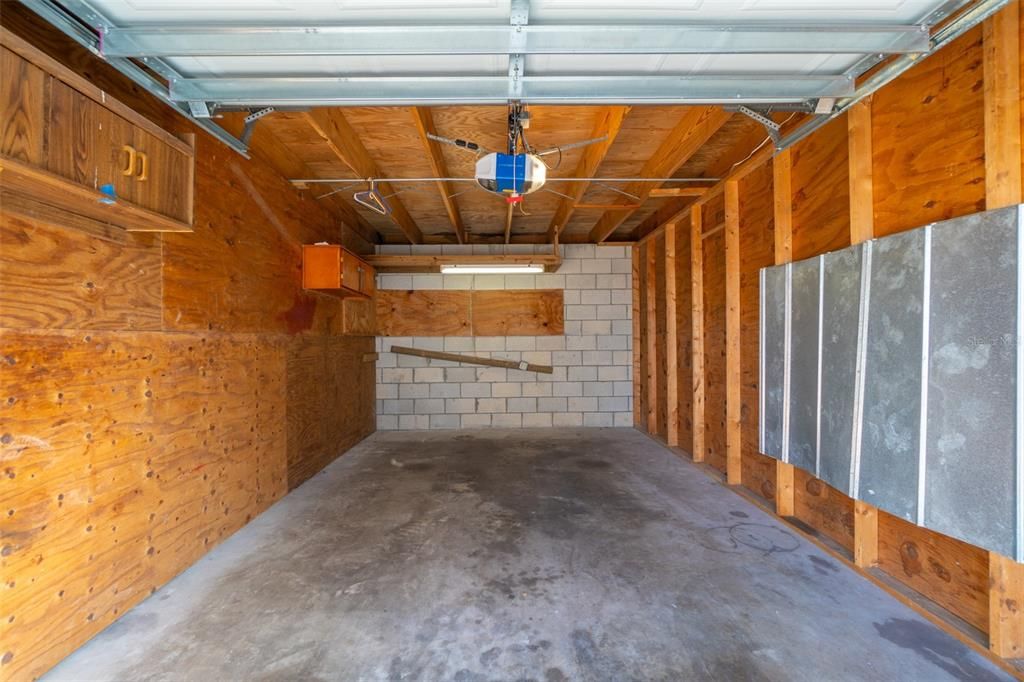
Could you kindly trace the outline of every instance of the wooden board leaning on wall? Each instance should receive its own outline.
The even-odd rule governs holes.
[[[562,290],[504,290],[482,291],[456,290],[378,290],[376,312],[378,333],[383,336],[525,336],[560,335],[564,333],[564,298]]]

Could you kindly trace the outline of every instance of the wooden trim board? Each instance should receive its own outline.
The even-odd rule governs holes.
[[[485,358],[460,354],[426,350],[400,346],[390,346],[390,352],[405,355],[456,362],[511,369],[549,374],[553,374],[553,367],[544,365],[493,358]]]

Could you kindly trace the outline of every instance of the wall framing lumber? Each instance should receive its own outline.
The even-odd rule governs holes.
[[[990,210],[1022,202],[1021,120],[1021,81],[1020,8],[1018,2],[1012,2],[983,23],[983,36],[985,171],[986,209]]]
[[[996,655],[1005,658],[1024,658],[1024,610],[1021,606],[1024,595],[1024,564],[1020,564],[1005,556],[990,551],[989,557],[989,643],[991,651]]]
[[[665,229],[665,275],[666,329],[665,341],[666,353],[666,395],[667,427],[666,440],[669,446],[677,446],[679,442],[678,349],[677,337],[676,244],[676,223],[669,223]]]
[[[646,419],[648,433],[657,434],[658,430],[658,374],[656,285],[657,255],[656,245],[653,241],[647,244],[646,263],[646,348],[647,408]]]
[[[703,462],[705,457],[704,431],[705,427],[704,342],[703,244],[702,235],[703,219],[701,206],[693,206],[690,212],[690,249],[691,265],[692,327],[691,346],[692,350],[693,440],[692,457],[695,462]]]
[[[790,150],[784,150],[774,157],[772,164],[773,170],[774,215],[775,240],[774,249],[776,265],[792,262],[792,162]],[[781,460],[777,460],[776,467],[775,502],[777,515],[787,517],[794,516],[796,509],[796,474],[794,466]]]
[[[725,186],[725,245],[726,349],[726,442],[727,482],[731,485],[739,485],[742,481],[741,409],[740,327],[740,240],[739,181],[728,181]]]
[[[632,319],[633,347],[633,404],[634,426],[639,428],[643,425],[642,414],[641,398],[644,394],[642,380],[641,350],[643,341],[640,312],[641,308],[641,245],[636,244],[631,247],[632,267],[632,294],[633,314]]]

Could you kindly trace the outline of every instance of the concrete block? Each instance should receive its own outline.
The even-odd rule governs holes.
[[[471,337],[445,337],[443,350],[446,352],[466,352],[474,350],[474,339]]]
[[[565,289],[565,275],[560,273],[544,273],[535,275],[535,287],[538,289]]]
[[[629,409],[629,400],[625,397],[600,397],[598,401],[599,405],[598,409],[602,412],[624,412]]]
[[[505,288],[514,290],[521,289],[536,289],[536,275],[530,274],[510,274],[505,276]]]
[[[429,428],[429,419],[428,415],[399,415],[399,430],[425,430]]]
[[[507,375],[507,380],[511,382],[517,382],[522,383],[536,381],[538,377],[548,376],[547,375],[528,371],[513,370],[509,369]]]
[[[445,412],[445,403],[444,399],[438,398],[426,398],[415,400],[414,410],[416,414],[436,414]]]
[[[481,352],[487,352],[502,351],[506,350],[506,337],[490,337],[481,336],[470,338],[473,343],[473,350],[478,354]]]
[[[597,346],[597,337],[593,335],[579,335],[566,338],[566,347],[567,351],[587,351],[596,350]]]
[[[376,389],[376,399],[396,399],[399,397],[398,392],[398,384],[385,384],[377,384]]]
[[[439,290],[443,288],[443,281],[444,275],[438,274],[416,274],[412,276],[412,288],[418,290]]]
[[[506,351],[533,351],[536,347],[536,337],[530,336],[511,336],[506,338]]]
[[[425,398],[429,396],[429,384],[423,383],[419,384],[413,383],[408,384],[397,384],[399,391],[399,399],[408,399]]]
[[[522,428],[522,415],[517,413],[510,413],[508,414],[493,414],[492,419],[491,426],[495,428]]]
[[[446,381],[451,383],[472,382],[476,381],[476,367],[465,367],[461,366],[445,369],[445,375]]]
[[[626,336],[607,335],[598,337],[597,341],[598,349],[611,351],[614,350],[628,350],[629,342],[630,337]]]
[[[404,355],[398,355],[398,367],[409,368],[425,367],[429,365],[427,359],[421,357]]]
[[[596,307],[596,319],[606,319],[610,320],[621,319],[628,319],[628,315],[627,306],[621,305],[603,305]]]
[[[435,429],[456,429],[462,426],[462,420],[459,415],[430,415],[430,428]]]
[[[631,274],[632,268],[631,258],[627,259],[621,260],[613,260],[612,265],[612,274]]]
[[[382,274],[378,276],[378,288],[386,290],[411,290],[413,287],[411,275],[393,274]]]
[[[595,258],[620,259],[630,258],[632,256],[628,251],[629,247],[623,246],[606,246],[598,245],[596,247]]]
[[[565,320],[592,320],[597,319],[597,307],[585,305],[565,305]]]
[[[570,367],[579,365],[582,361],[582,352],[580,351],[566,350],[568,351],[557,351],[552,353],[552,364],[556,366],[568,366]]]
[[[434,351],[443,351],[445,338],[441,337],[413,337],[411,345],[418,349]],[[433,360],[429,360],[428,362],[436,362]]]
[[[572,275],[566,275],[566,289],[573,289],[592,290],[596,288],[612,288],[610,287],[598,287],[597,282],[597,276],[593,274],[576,274]],[[605,277],[611,277],[610,274]]]
[[[444,255],[473,255],[473,247],[469,244],[464,244],[450,245],[446,244],[441,246],[441,253]]]
[[[611,274],[611,265],[612,261],[608,259],[595,259],[585,260],[581,263],[581,273],[588,274]]]
[[[533,383],[525,383],[521,384],[523,397],[545,397],[553,395],[553,387],[559,385],[554,383],[548,383],[537,382]]]
[[[568,366],[568,381],[596,381],[598,374],[598,368],[594,366]]]
[[[583,425],[586,427],[613,427],[614,421],[612,414],[608,413],[598,413],[584,413],[583,418]]]
[[[377,254],[382,255],[411,255],[411,245],[399,245],[383,244],[381,245],[377,245],[375,249]]]
[[[413,382],[413,370],[406,368],[388,368],[381,371],[381,381],[384,383],[396,383]]]
[[[581,330],[584,335],[611,335],[612,321],[608,320],[588,320],[581,322]]]
[[[376,364],[376,368],[392,368],[397,367],[397,355],[389,352],[378,351],[379,355]]]
[[[507,370],[503,368],[488,367],[476,368],[476,380],[479,382],[503,382],[508,380]]]
[[[581,335],[581,321],[577,320],[566,320],[564,323],[564,335],[567,337]]]
[[[595,257],[595,244],[564,244],[564,251],[565,254],[564,258],[569,259],[591,259]]]
[[[563,291],[563,305],[581,305],[581,290],[567,289]]]
[[[584,390],[583,395],[589,397],[612,396],[614,387],[611,382],[603,382],[598,381],[594,382],[586,382],[583,386]]]
[[[563,366],[554,366],[552,374],[540,374],[534,379],[543,382],[563,382],[567,380],[567,367]]]
[[[442,275],[442,287],[446,290],[469,290],[473,288],[473,275],[446,274],[448,275]]]
[[[476,407],[475,411],[479,413],[502,413],[507,411],[507,401],[503,398],[480,398],[476,400]]]
[[[613,414],[613,425],[616,427],[629,427],[633,426],[633,417],[632,412],[621,412]]]
[[[606,274],[602,275],[596,275],[595,288],[604,289],[626,289],[630,287],[628,277],[622,274]]]
[[[398,416],[394,415],[378,414],[376,418],[376,426],[377,430],[398,430]]]
[[[632,289],[615,289],[613,290],[609,290],[610,295],[610,299],[609,303],[615,305],[626,305],[630,311],[631,310],[632,304]]]
[[[607,305],[611,304],[611,290],[594,289],[596,290],[584,290],[580,292],[582,304],[597,305]],[[596,263],[602,261],[591,261]]]
[[[461,428],[465,429],[474,428],[481,428],[490,427],[492,415],[488,414],[463,414],[461,417]]]
[[[613,365],[632,366],[632,355],[631,351],[613,351]]]
[[[536,351],[560,351],[565,349],[566,340],[565,336],[540,336],[536,338]]]
[[[522,414],[522,426],[525,428],[542,428],[551,427],[553,422],[551,413],[535,413],[531,414]]]
[[[581,273],[581,259],[571,259],[569,260],[563,260],[558,273],[566,276]]]
[[[616,335],[629,336],[631,337],[633,332],[632,325],[632,320],[613,320],[611,323],[611,328],[610,333]]]
[[[383,382],[382,375],[384,371],[380,368],[375,368],[375,383],[379,384]]]
[[[411,399],[390,399],[383,400],[379,412],[383,414],[414,414],[414,401]]]
[[[490,274],[488,275],[474,275],[474,289],[481,290],[500,290],[505,288],[505,275]]]
[[[580,396],[583,394],[583,382],[560,382],[552,385],[553,389],[552,395],[561,397]]]
[[[598,408],[598,399],[595,397],[569,397],[567,405],[568,411],[573,412],[596,412]]]
[[[582,361],[584,365],[611,365],[613,360],[612,351],[584,351]]]
[[[532,351],[530,352],[523,352],[521,358],[522,361],[533,364],[551,365],[552,359],[552,353],[548,351]]]
[[[623,366],[607,366],[598,368],[598,377],[599,381],[625,381],[629,378],[627,372],[627,368]]]
[[[618,396],[624,396],[628,397],[632,395],[633,391],[633,385],[631,381],[615,381],[613,384],[613,395]]]
[[[556,413],[552,414],[552,425],[555,427],[579,427],[583,425],[583,417],[582,413],[576,412],[567,412],[563,413]]]
[[[459,414],[472,413],[476,411],[476,400],[471,398],[454,398],[445,400],[444,412],[451,414]]]
[[[445,369],[440,367],[427,367],[425,368],[418,368],[414,370],[414,382],[421,383],[427,383],[440,382],[444,381],[444,375]]]
[[[507,402],[507,412],[537,412],[537,398],[533,397],[518,397],[516,398],[509,398]]]
[[[563,397],[545,397],[537,399],[537,411],[542,412],[565,412],[567,409],[567,398]]]
[[[488,398],[492,396],[492,384],[488,383],[479,383],[475,382],[458,384],[461,388],[461,397],[466,398]]]
[[[461,391],[460,384],[452,383],[437,383],[429,384],[429,398],[456,398],[461,397]]]
[[[491,395],[496,398],[500,397],[505,398],[515,398],[522,395],[522,384],[518,383],[502,382],[490,384],[491,390]]]

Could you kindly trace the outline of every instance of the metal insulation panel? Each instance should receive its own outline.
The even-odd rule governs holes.
[[[786,329],[787,281],[787,265],[762,269],[762,305],[761,316],[762,346],[762,453],[779,459],[783,459],[785,405],[784,389],[786,365],[785,333]]]
[[[860,461],[859,498],[908,521],[916,522],[920,449],[923,299],[925,288],[925,229],[917,229],[873,242],[870,269],[870,301],[867,319]]]
[[[820,364],[820,426],[818,476],[837,489],[847,494],[852,494],[854,424],[856,416],[856,392],[860,328],[863,246],[859,245],[822,256],[822,324]]]
[[[932,229],[931,280],[926,441],[924,526],[1009,556],[1017,556],[1017,423],[1018,211],[1017,207],[969,216],[937,224]]]
[[[820,288],[820,258],[792,263],[791,292],[790,373],[788,462],[811,472],[816,471],[817,447],[819,318]]]

